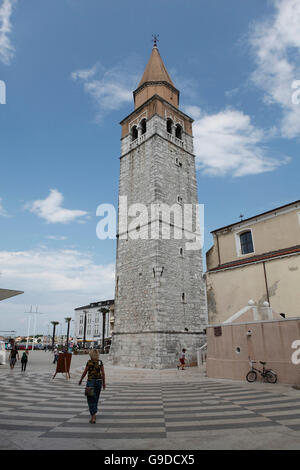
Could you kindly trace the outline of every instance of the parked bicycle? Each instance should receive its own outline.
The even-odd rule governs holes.
[[[252,365],[256,363],[256,361],[251,360],[249,356],[249,363],[251,367],[251,369],[247,374],[245,379],[249,382],[255,382],[257,379],[258,374],[256,373],[260,373],[262,377],[270,383],[276,383],[277,381],[277,375],[273,370],[269,369],[265,369],[266,362],[260,361],[259,361],[262,366],[263,366],[263,370],[256,369],[256,368]]]

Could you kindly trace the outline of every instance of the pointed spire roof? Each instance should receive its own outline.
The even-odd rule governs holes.
[[[150,58],[148,62],[141,80],[139,83],[138,88],[144,84],[148,82],[166,82],[175,88],[173,83],[169,75],[161,57],[155,41]]]

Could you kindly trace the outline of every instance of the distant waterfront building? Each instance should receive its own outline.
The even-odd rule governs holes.
[[[102,344],[103,326],[103,320],[104,316],[100,309],[108,308],[108,312],[105,316],[104,325],[104,336],[105,340],[111,339],[111,333],[113,329],[114,319],[114,300],[104,300],[106,301],[95,302],[85,306],[79,307],[75,309],[75,332],[74,337],[77,344],[82,346],[84,341],[84,329],[86,324],[86,331],[85,338],[86,346],[93,347],[98,346]]]
[[[223,322],[246,306],[250,298],[258,305],[268,302],[274,311],[288,318],[300,316],[300,201],[299,200],[212,231],[214,244],[206,253],[207,271],[206,275],[208,310],[209,324],[218,324]]]

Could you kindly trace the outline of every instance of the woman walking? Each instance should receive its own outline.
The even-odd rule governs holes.
[[[28,360],[28,356],[29,354],[28,350],[25,350],[22,355],[21,360],[21,369],[22,373],[23,371],[25,372]]]
[[[18,358],[19,361],[19,354],[17,349],[15,348],[17,347],[13,347],[13,348],[10,352],[9,358],[10,362],[10,367],[12,371]]]
[[[99,358],[99,354],[98,350],[92,349],[89,353],[91,359],[87,363],[85,369],[79,382],[80,386],[83,380],[87,373],[88,374],[88,378],[86,386],[86,392],[87,400],[91,417],[89,423],[96,424],[96,416],[98,409],[98,404],[101,388],[105,389],[105,376],[104,367],[102,362]]]

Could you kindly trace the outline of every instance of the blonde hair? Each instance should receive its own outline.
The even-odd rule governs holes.
[[[92,361],[98,361],[99,359],[99,351],[95,349],[92,349],[89,353],[90,357]]]

